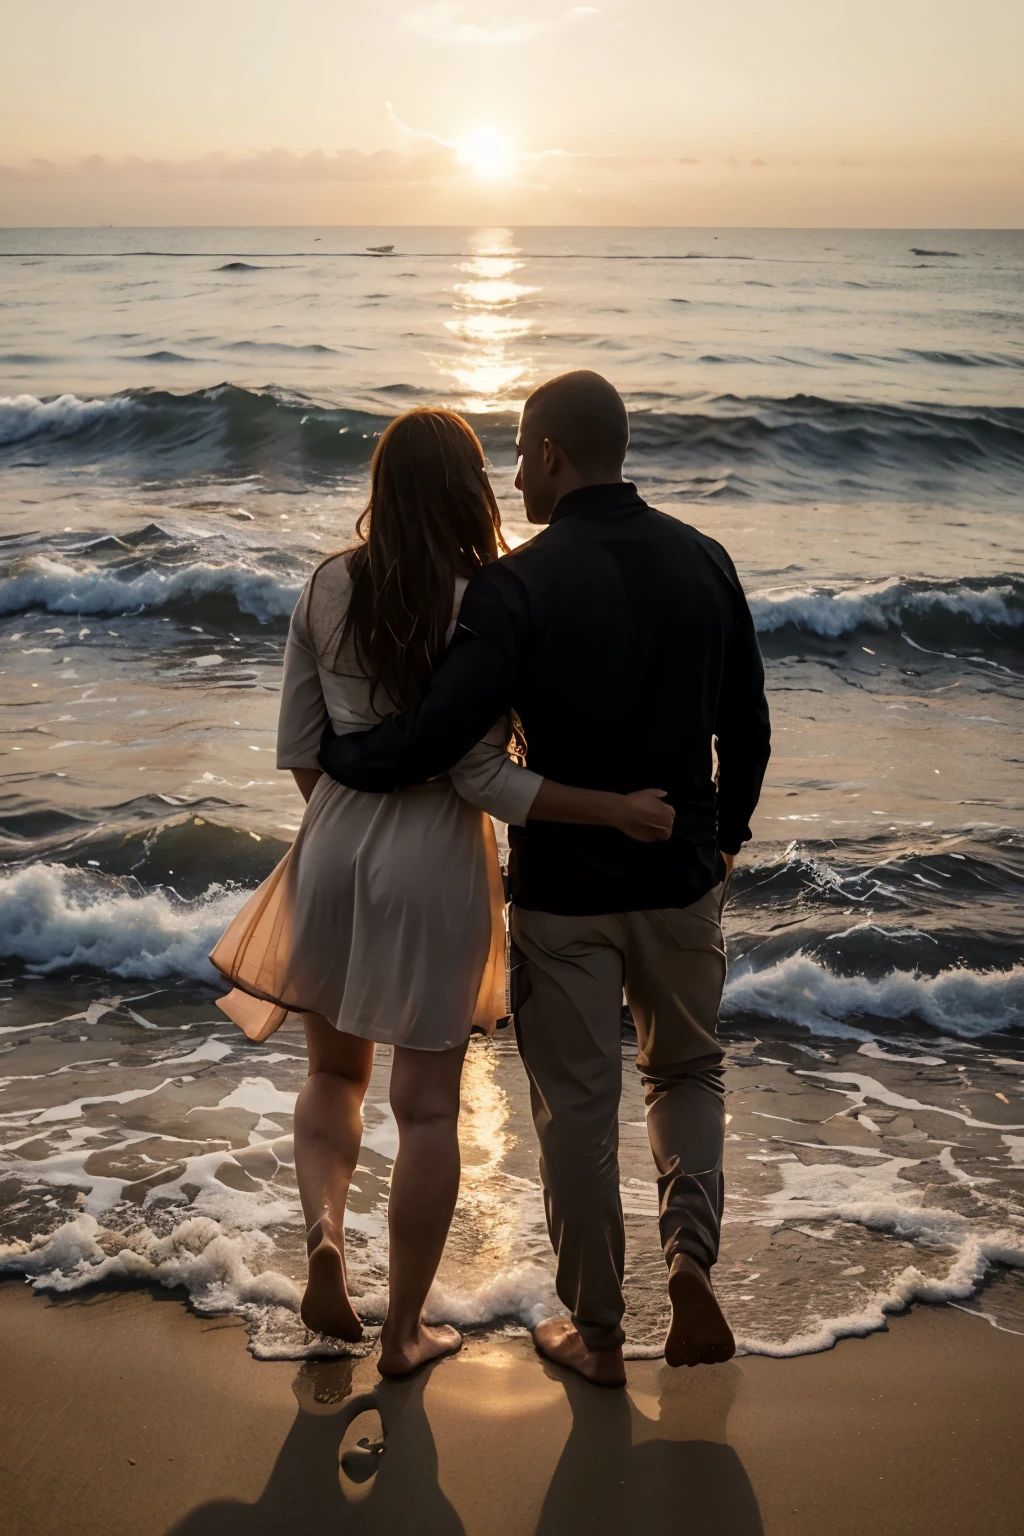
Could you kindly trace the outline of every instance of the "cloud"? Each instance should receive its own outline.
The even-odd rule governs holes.
[[[402,133],[414,141],[441,146],[453,150],[457,148],[453,141],[446,140],[427,130],[414,127],[399,117],[392,103],[388,100],[385,104],[385,110],[388,121]]]
[[[23,183],[77,183],[81,184],[201,182],[255,184],[352,183],[370,184],[433,181],[464,173],[453,148],[432,140],[412,154],[386,150],[369,153],[346,149],[331,154],[318,149],[301,155],[287,150],[258,151],[246,156],[211,155],[187,160],[146,160],[134,156],[117,162],[94,154],[74,164],[61,164],[38,159],[25,166],[0,165],[0,181]]]
[[[433,0],[421,9],[407,13],[405,18],[407,25],[435,41],[452,44],[495,46],[525,42],[542,33],[562,26],[584,21],[601,14],[600,7],[578,5],[552,15],[534,10],[518,19],[510,18],[497,24],[491,19],[481,23],[467,14],[468,7],[445,0]]]

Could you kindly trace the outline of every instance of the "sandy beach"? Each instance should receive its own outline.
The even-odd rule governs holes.
[[[820,1532],[943,1533],[982,1528],[992,1536],[1018,1532],[1024,1487],[1019,1428],[1024,1412],[1024,1340],[950,1309],[920,1309],[893,1322],[890,1333],[842,1343],[829,1353],[780,1361],[746,1357],[721,1367],[674,1373],[658,1361],[630,1362],[627,1392],[602,1392],[538,1362],[527,1339],[468,1343],[461,1356],[403,1383],[381,1383],[371,1359],[305,1364],[256,1362],[245,1351],[245,1329],[234,1318],[198,1319],[166,1292],[86,1293],[54,1301],[11,1282],[0,1288],[0,1331],[5,1359],[0,1497],[9,1536],[47,1536],[56,1531],[102,1536],[269,1536],[297,1530],[523,1536],[527,1533],[715,1531],[720,1536],[819,1536]]]

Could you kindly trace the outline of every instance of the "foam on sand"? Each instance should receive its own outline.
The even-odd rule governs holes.
[[[193,1310],[205,1315],[233,1313],[247,1320],[252,1354],[263,1360],[360,1353],[369,1348],[386,1308],[386,1295],[378,1284],[360,1291],[358,1275],[353,1273],[354,1305],[369,1326],[365,1344],[353,1347],[309,1335],[297,1316],[301,1290],[295,1280],[268,1266],[276,1245],[260,1228],[243,1229],[205,1215],[189,1216],[161,1236],[147,1226],[126,1236],[109,1231],[92,1214],[81,1212],[46,1236],[0,1246],[0,1274],[21,1274],[39,1291],[64,1294],[94,1285],[129,1284],[182,1287]],[[920,1206],[918,1187],[900,1177],[914,1160],[894,1158],[859,1166],[779,1164],[783,1188],[734,1218],[774,1226],[791,1217],[838,1220],[952,1252],[947,1269],[937,1277],[909,1264],[855,1308],[781,1340],[750,1335],[737,1339],[742,1352],[782,1358],[830,1349],[840,1338],[863,1336],[886,1327],[887,1318],[918,1301],[937,1303],[970,1299],[995,1265],[1024,1268],[1024,1239],[1018,1230],[982,1231],[958,1212]],[[427,1321],[484,1330],[496,1324],[529,1328],[560,1311],[551,1272],[543,1265],[525,1262],[495,1275],[474,1289],[435,1285],[427,1302]],[[657,1358],[659,1345],[631,1342],[627,1347],[628,1358]]]
[[[935,1303],[964,1300],[973,1295],[995,1265],[1024,1268],[1024,1233],[1010,1228],[979,1230],[977,1222],[955,1211],[921,1205],[920,1186],[902,1177],[904,1170],[918,1166],[918,1159],[894,1158],[859,1165],[780,1163],[781,1189],[757,1202],[763,1209],[748,1212],[747,1218],[769,1225],[797,1215],[804,1220],[836,1220],[892,1235],[901,1240],[951,1252],[952,1257],[944,1275],[927,1275],[914,1264],[901,1269],[883,1288],[866,1296],[860,1306],[781,1341],[752,1336],[737,1340],[743,1352],[782,1358],[830,1349],[840,1338],[864,1336],[887,1327],[886,1317],[905,1310],[915,1301]]]

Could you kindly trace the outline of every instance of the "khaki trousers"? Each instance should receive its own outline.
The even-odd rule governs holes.
[[[511,937],[523,958],[526,975],[516,1007],[517,1038],[529,1079],[549,1233],[557,1259],[556,1288],[590,1349],[613,1349],[622,1343],[624,1236],[618,1165],[618,1115],[622,1081],[621,1004],[623,988],[638,1031],[637,1065],[644,1083],[648,1133],[658,1173],[660,1236],[668,1264],[679,1251],[710,1267],[717,1258],[723,1199],[724,1100],[717,1023],[727,964],[721,922],[724,883],[689,907],[595,916],[562,916],[513,907]]]

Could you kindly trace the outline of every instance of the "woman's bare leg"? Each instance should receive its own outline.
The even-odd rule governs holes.
[[[466,1046],[440,1052],[395,1047],[389,1099],[399,1128],[399,1149],[393,1169],[389,1206],[390,1258],[388,1314],[382,1330],[379,1369],[383,1375],[405,1375],[433,1358],[458,1350],[462,1341],[454,1327],[425,1327],[420,1316],[443,1251],[458,1195],[461,1166],[457,1131],[461,1074]]]
[[[362,1336],[362,1325],[351,1304],[347,1290],[344,1256],[344,1217],[349,1186],[358,1156],[362,1132],[361,1108],[373,1065],[374,1043],[336,1030],[321,1015],[302,1014],[309,1056],[309,1074],[296,1102],[294,1121],[294,1149],[296,1176],[307,1229],[308,1281],[299,1312],[307,1328],[355,1342]]]

